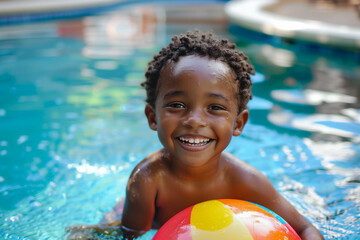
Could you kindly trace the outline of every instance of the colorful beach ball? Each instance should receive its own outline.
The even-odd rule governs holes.
[[[245,201],[230,199],[222,199],[203,202],[190,207],[177,214],[166,222],[158,231],[152,240],[266,240],[301,240],[297,234],[288,223],[287,223],[279,216],[270,210],[256,204]]]

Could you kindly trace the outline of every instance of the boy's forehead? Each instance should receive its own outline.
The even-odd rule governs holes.
[[[159,93],[160,89],[167,91],[173,90],[186,82],[186,86],[194,86],[195,88],[199,86],[206,86],[202,84],[210,84],[209,87],[216,87],[220,84],[222,89],[228,89],[235,98],[238,94],[238,81],[236,81],[236,75],[232,69],[225,63],[219,60],[210,59],[207,57],[202,57],[194,55],[180,57],[177,62],[169,62],[162,71],[157,86],[157,93]],[[185,80],[193,79],[189,82]],[[196,81],[201,81],[201,83]]]
[[[212,75],[215,77],[224,77],[232,72],[229,66],[225,63],[219,60],[210,59],[207,57],[202,57],[194,55],[185,56],[180,58],[176,63],[172,62],[171,64],[172,74],[175,77],[181,74],[186,73],[190,74],[195,73],[208,75]]]

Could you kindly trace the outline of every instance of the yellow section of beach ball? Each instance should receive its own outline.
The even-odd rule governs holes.
[[[191,235],[193,240],[198,240],[203,239],[210,240],[214,239],[229,240],[239,239],[246,240],[253,240],[252,236],[244,224],[236,216],[233,212],[222,203],[216,200],[213,200],[198,204],[193,207],[191,214]]]
[[[233,212],[229,209],[224,207],[224,204],[216,200],[212,200],[214,201],[209,201],[198,204],[193,207],[191,214],[191,225],[198,229],[209,231],[214,231],[219,230],[229,225],[233,222]]]

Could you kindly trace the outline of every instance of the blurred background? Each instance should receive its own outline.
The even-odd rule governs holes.
[[[126,183],[133,167],[147,155],[161,147],[155,132],[149,130],[143,113],[145,93],[140,87],[148,63],[159,50],[168,44],[173,35],[196,29],[213,32],[236,43],[249,57],[256,70],[253,89],[254,98],[249,102],[250,120],[242,136],[233,139],[227,150],[262,171],[286,198],[329,239],[360,239],[360,13],[358,0],[268,0],[216,1],[204,0],[194,1],[64,0],[0,0],[0,239],[66,239],[65,227],[76,224],[94,224],[124,196]],[[154,229],[139,239],[152,239]],[[108,239],[105,235],[97,238]]]

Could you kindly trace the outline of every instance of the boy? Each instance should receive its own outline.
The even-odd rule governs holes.
[[[234,156],[224,151],[233,136],[239,136],[248,120],[249,114],[246,105],[252,96],[250,74],[254,73],[253,67],[247,62],[248,58],[231,43],[226,40],[217,40],[212,34],[196,31],[173,37],[171,43],[160,51],[149,64],[146,74],[146,81],[142,84],[147,93],[145,112],[150,128],[158,132],[158,136],[164,148],[148,156],[135,167],[128,181],[124,207],[118,206],[114,208],[115,219],[121,219],[121,229],[124,236],[131,239],[153,228],[159,228],[172,216],[191,205],[208,200],[225,198],[238,199],[254,202],[271,209],[285,219],[297,232],[302,239],[323,239],[320,233],[292,207],[290,203],[278,193],[267,178],[260,172]],[[97,226],[97,230],[119,224],[120,220],[115,224],[110,222]]]

